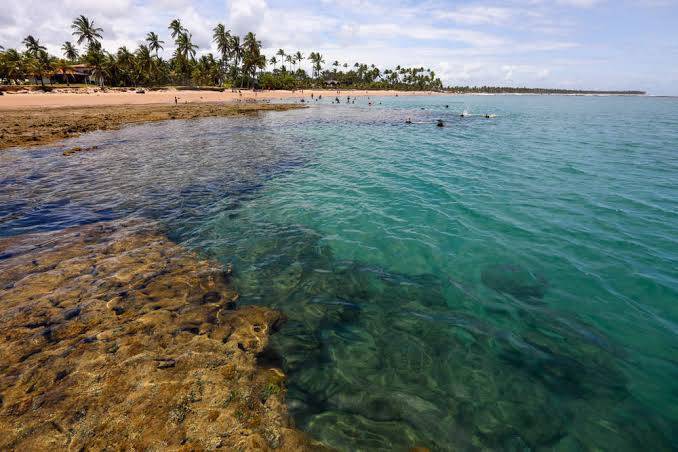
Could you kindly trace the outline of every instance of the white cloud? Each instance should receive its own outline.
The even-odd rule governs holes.
[[[600,0],[557,0],[557,3],[563,5],[584,8],[590,8],[603,2]]]
[[[436,17],[443,20],[448,19],[461,24],[473,25],[484,24],[505,24],[512,18],[514,10],[509,8],[489,6],[469,6],[460,7],[450,11],[440,11],[436,13]]]

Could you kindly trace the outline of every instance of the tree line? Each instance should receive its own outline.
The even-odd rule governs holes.
[[[138,48],[132,50],[124,46],[111,53],[103,48],[101,42],[104,30],[82,14],[71,23],[72,41],[65,41],[61,47],[62,56],[51,56],[37,38],[30,34],[23,41],[24,49],[5,49],[0,45],[0,84],[24,84],[27,79],[36,79],[44,86],[44,80],[59,79],[68,84],[75,80],[78,68],[85,66],[98,85],[115,87],[181,85],[276,89],[298,89],[330,86],[339,88],[421,90],[443,90],[442,82],[431,69],[398,67],[381,70],[373,64],[356,63],[352,65],[335,61],[327,68],[323,55],[313,51],[306,57],[299,51],[289,53],[281,48],[268,59],[262,52],[262,43],[252,31],[242,37],[232,33],[221,23],[212,28],[212,39],[218,54],[208,53],[197,56],[198,46],[194,43],[192,33],[177,19],[170,22],[168,30],[175,49],[170,58],[164,59],[159,54],[165,43],[156,32],[149,32]],[[307,73],[300,63],[305,60],[311,64],[311,74]]]
[[[460,94],[476,94],[480,93],[503,94],[592,94],[627,95],[645,95],[645,91],[628,90],[624,91],[613,91],[564,89],[550,88],[505,87],[487,86],[451,86],[444,89],[448,92]]]

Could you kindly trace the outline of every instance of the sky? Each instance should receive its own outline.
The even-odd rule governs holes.
[[[172,19],[179,18],[192,34],[200,52],[216,52],[211,39],[211,30],[219,22],[240,36],[252,30],[262,42],[266,56],[273,56],[278,48],[307,55],[312,51],[320,52],[328,65],[333,61],[374,64],[382,69],[398,65],[430,67],[448,85],[489,85],[621,90],[638,89],[661,95],[678,95],[678,0],[506,0],[502,1],[398,0],[236,0],[5,0],[0,10],[0,46],[20,48],[23,37],[29,34],[39,38],[52,54],[60,55],[63,41],[72,40],[70,24],[77,15],[84,14],[104,29],[103,46],[111,52],[124,44],[132,49],[142,42],[147,32],[156,31],[166,43],[163,57],[171,56],[172,43],[167,26]]]

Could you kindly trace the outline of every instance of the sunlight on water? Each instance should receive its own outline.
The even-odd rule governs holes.
[[[551,448],[557,450],[667,450],[676,447],[678,300],[678,154],[678,102],[669,99],[532,97],[423,97],[373,99],[375,104],[319,105],[306,110],[263,115],[256,119],[208,119],[151,124],[81,137],[72,142],[100,144],[98,152],[67,159],[56,149],[0,154],[3,167],[14,169],[0,180],[0,236],[116,218],[147,217],[163,221],[172,237],[210,257],[234,264],[241,301],[283,309],[290,321],[272,340],[288,376],[288,404],[298,426],[330,445],[343,450],[405,450],[416,445],[438,450],[485,448],[516,450]],[[445,128],[434,127],[436,119],[444,119]]]

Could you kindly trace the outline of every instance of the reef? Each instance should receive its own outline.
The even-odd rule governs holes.
[[[50,450],[129,449],[196,450],[222,448],[228,450],[315,450],[324,448],[290,425],[285,402],[285,374],[265,358],[270,334],[276,331],[285,319],[280,312],[262,307],[238,307],[238,295],[230,285],[230,268],[223,268],[168,240],[156,225],[129,221],[116,223],[100,223],[48,233],[23,235],[0,240],[0,450]]]
[[[68,138],[76,137],[84,133],[100,130],[114,130],[130,124],[176,119],[191,119],[203,117],[217,117],[256,114],[261,111],[281,111],[304,107],[299,105],[258,103],[252,104],[218,103],[193,103],[176,105],[115,105],[83,107],[4,109],[0,115],[0,150],[15,147],[29,147],[53,143]]]

